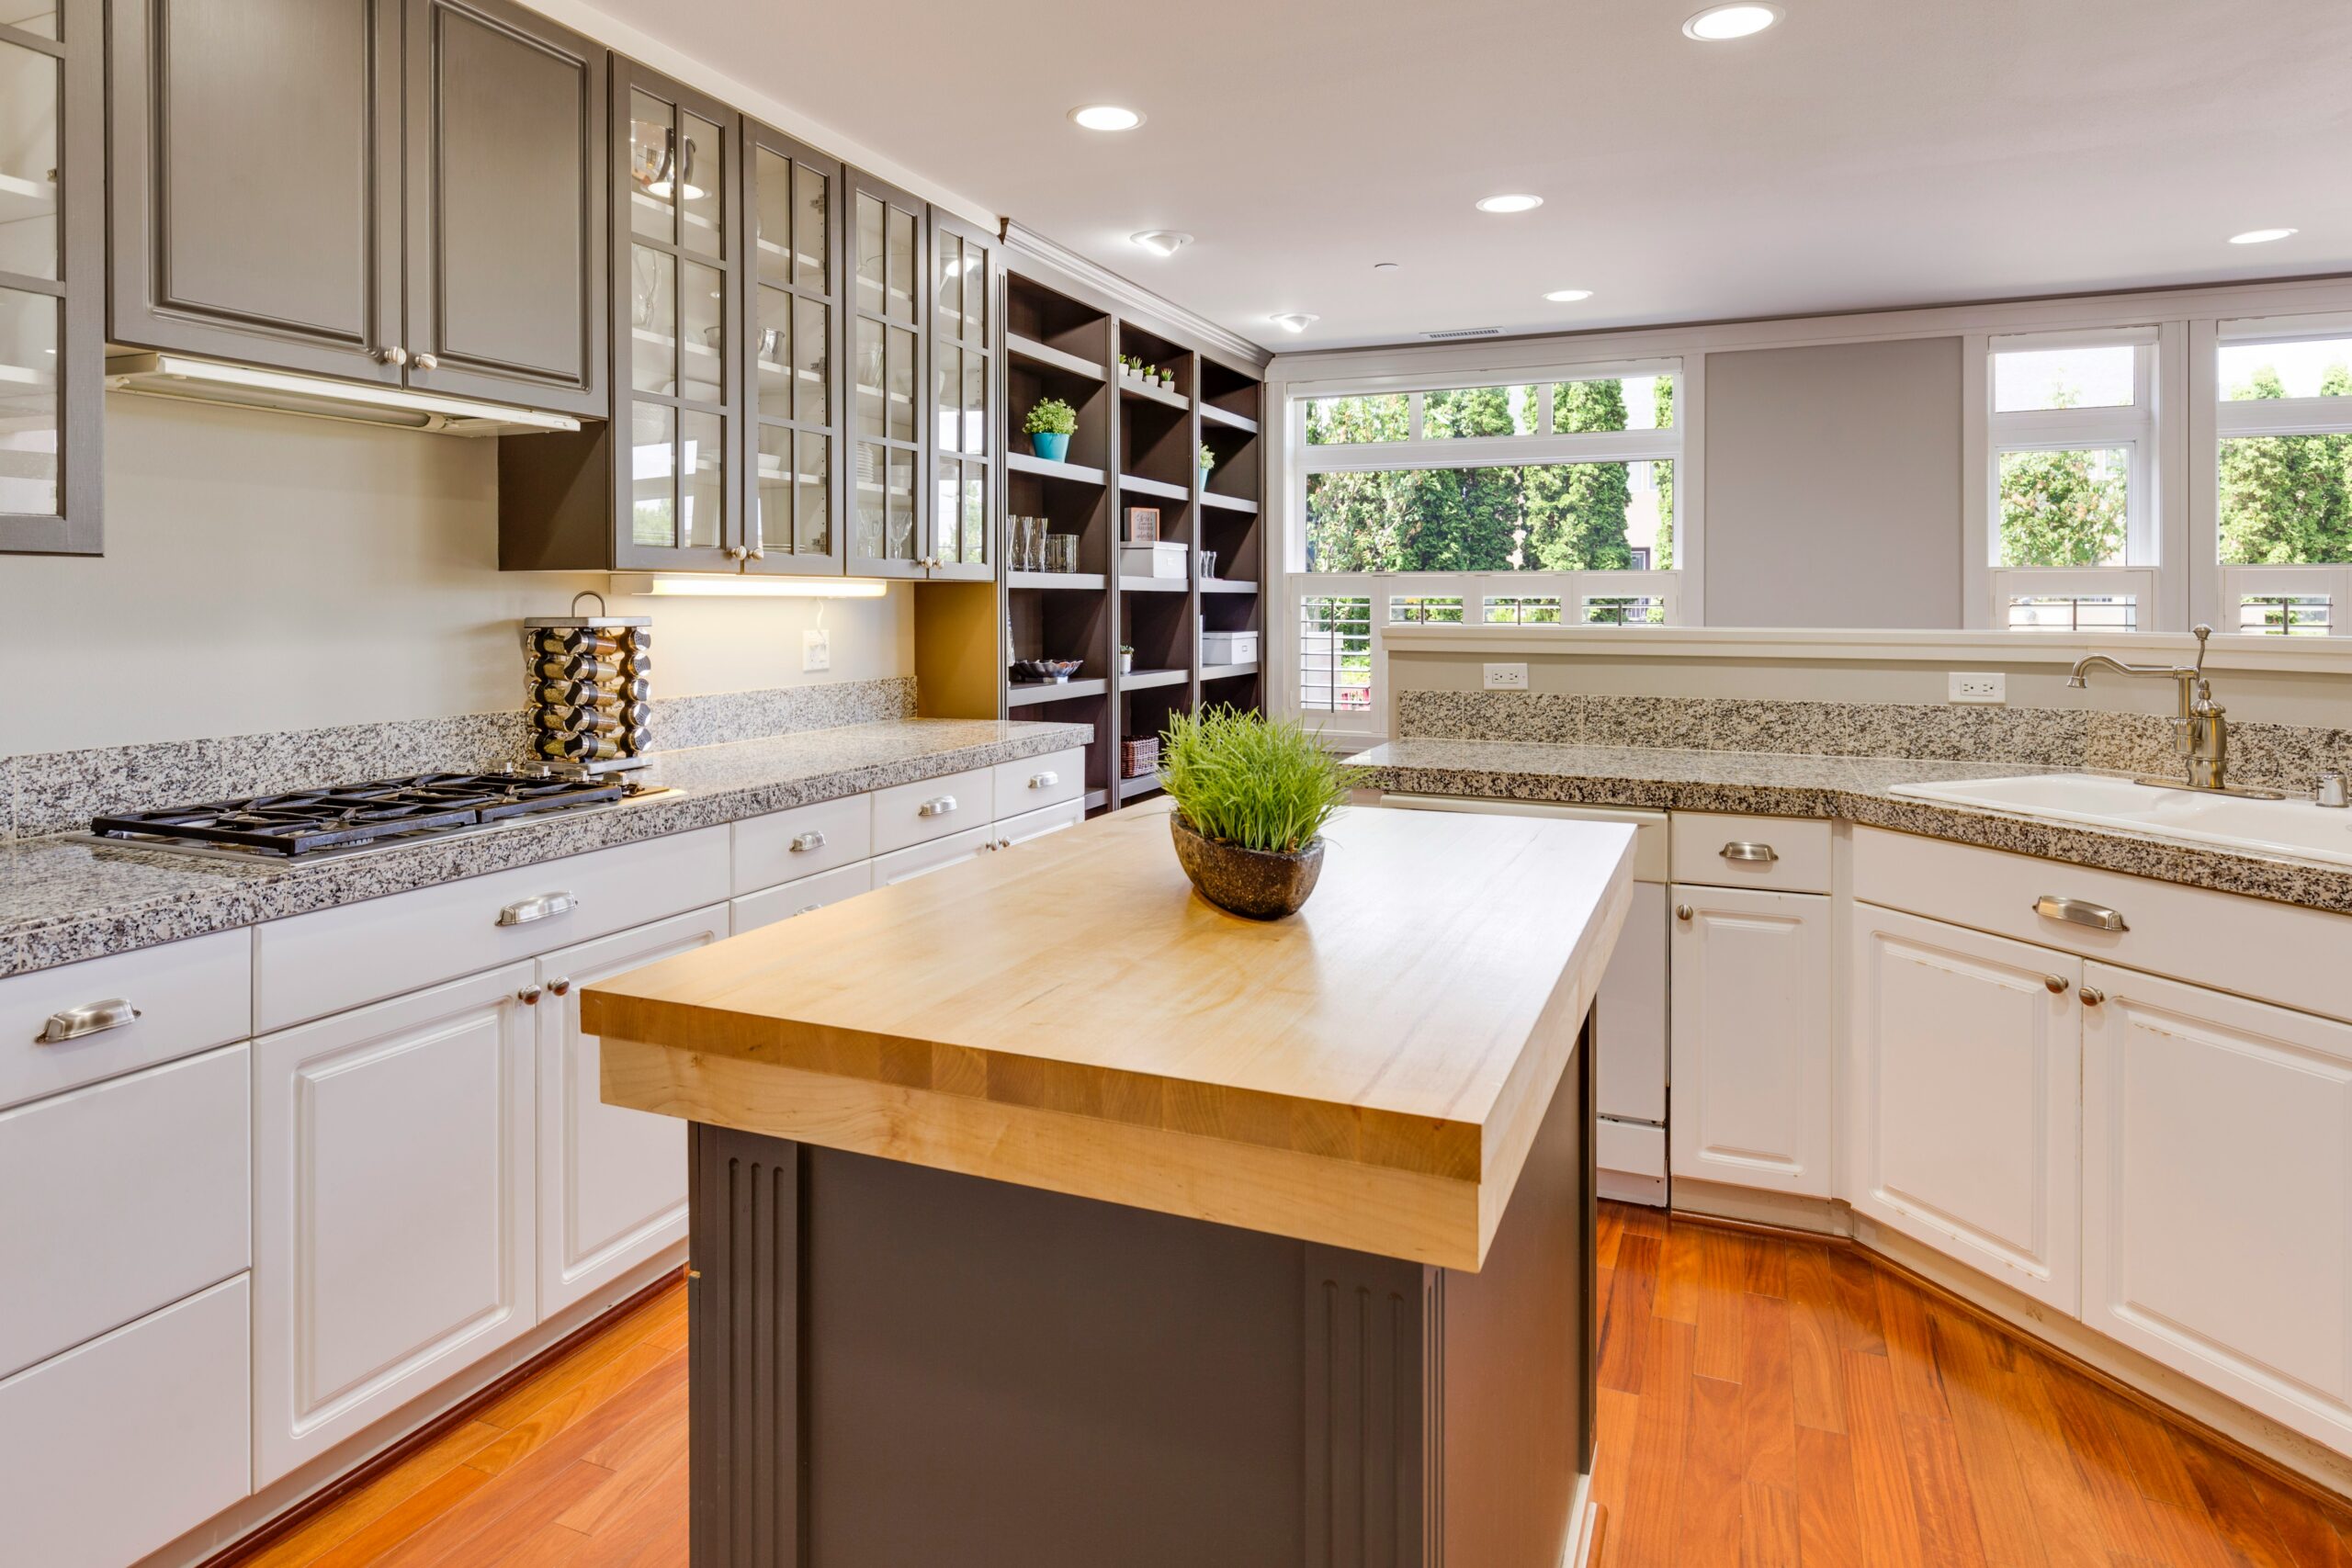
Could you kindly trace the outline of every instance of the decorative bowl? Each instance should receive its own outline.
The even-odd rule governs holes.
[[[1214,906],[1247,919],[1268,920],[1293,915],[1303,906],[1317,884],[1326,842],[1319,837],[1295,853],[1257,851],[1204,837],[1177,811],[1170,814],[1171,834],[1179,861],[1199,895]]]
[[[1033,681],[1046,681],[1065,684],[1082,666],[1082,660],[1066,660],[1027,659],[1015,660],[1011,668],[1017,677]]]

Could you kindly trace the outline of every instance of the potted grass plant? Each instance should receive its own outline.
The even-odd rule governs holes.
[[[1049,461],[1064,461],[1077,422],[1075,412],[1068,402],[1058,399],[1048,398],[1033,404],[1024,420],[1024,432],[1030,436],[1035,455]]]
[[[1172,714],[1163,734],[1159,782],[1177,807],[1170,819],[1177,856],[1195,889],[1212,905],[1249,919],[1272,919],[1295,913],[1317,884],[1325,850],[1323,829],[1362,781],[1362,772],[1338,763],[1313,735],[1298,723],[1219,705],[1197,714]]]

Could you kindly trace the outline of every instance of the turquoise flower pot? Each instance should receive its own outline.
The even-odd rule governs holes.
[[[1046,460],[1058,462],[1065,460],[1070,438],[1070,434],[1035,433],[1030,436],[1036,456]]]

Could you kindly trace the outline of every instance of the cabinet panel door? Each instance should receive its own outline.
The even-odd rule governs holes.
[[[408,325],[411,386],[603,417],[611,412],[603,367],[606,192],[606,52],[591,41],[501,0],[411,0],[407,21]]]
[[[518,998],[534,976],[526,962],[256,1040],[254,1046],[255,1474],[264,1486],[512,1339],[536,1323],[533,1231],[533,1048],[530,1010]]]
[[[685,1237],[687,1173],[685,1124],[677,1119],[605,1104],[601,1098],[599,1040],[580,1029],[580,990],[634,968],[723,939],[729,934],[727,908],[721,905],[547,955],[537,962],[543,994],[537,1007],[540,1318],[560,1310]]]
[[[1854,907],[1849,1100],[1854,1208],[2070,1314],[2077,1310],[2078,1090],[2082,1010],[2077,998],[2082,963],[2070,955],[1857,903]]]
[[[1636,883],[1617,947],[1603,976],[1595,1003],[1597,1108],[1602,1116],[1663,1123],[1667,1117],[1668,1014],[1668,887],[1657,883]]]
[[[2104,998],[2084,1010],[2084,1318],[2086,1323],[2342,1452],[2352,1452],[2352,1026],[2094,963],[2085,965],[2084,984]]]
[[[1670,946],[1672,1171],[1676,1176],[1818,1196],[1828,1195],[1830,1089],[1828,899],[1820,896],[1675,886],[1677,909]]]
[[[852,169],[845,172],[846,325],[844,387],[847,422],[847,570],[852,576],[916,578],[927,577],[933,527],[929,484],[927,387],[930,375],[927,206],[920,197]]]
[[[114,175],[110,338],[119,343],[212,354],[288,368],[397,384],[401,373],[381,352],[401,343],[401,0],[124,0],[114,6],[111,146]]]

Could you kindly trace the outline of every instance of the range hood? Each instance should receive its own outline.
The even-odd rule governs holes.
[[[435,434],[472,436],[578,431],[582,422],[572,416],[413,390],[254,367],[176,354],[110,349],[106,363],[107,390],[278,412]]]

